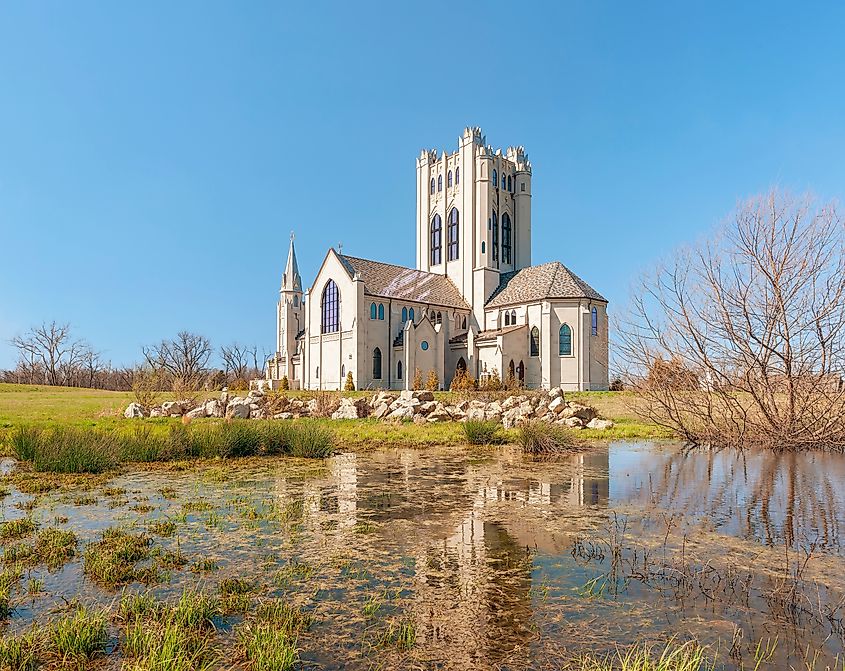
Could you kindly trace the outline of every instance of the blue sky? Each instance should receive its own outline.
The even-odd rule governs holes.
[[[216,346],[236,339],[271,349],[277,289],[291,229],[296,231],[300,268],[308,285],[328,247],[341,241],[348,253],[403,264],[414,264],[414,159],[424,146],[452,150],[463,127],[479,124],[494,147],[522,143],[532,159],[534,263],[560,259],[609,298],[611,311],[625,303],[631,278],[676,246],[704,235],[743,198],[775,186],[837,200],[845,187],[845,5],[838,3],[438,3],[11,2],[0,3],[0,368],[15,364],[8,338],[43,320],[65,320],[116,364],[136,361],[141,347],[186,328],[206,334]]]

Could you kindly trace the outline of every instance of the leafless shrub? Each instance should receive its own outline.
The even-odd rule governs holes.
[[[203,336],[185,331],[181,331],[172,339],[166,339],[155,345],[143,348],[142,352],[149,366],[154,369],[165,373],[173,380],[181,380],[185,383],[193,383],[200,379],[201,387],[208,372],[208,363],[212,353],[210,342]]]
[[[619,353],[627,368],[625,385],[642,394],[641,414],[694,442],[742,446],[757,444],[783,449],[845,448],[845,392],[841,378],[845,357],[845,244],[842,221],[832,205],[820,207],[807,198],[799,201],[775,192],[739,205],[734,217],[714,240],[680,252],[640,282],[630,314],[620,323]]]
[[[135,369],[132,378],[132,390],[136,401],[146,410],[148,410],[157,404],[159,398],[162,391],[163,380],[159,372],[148,367]]]

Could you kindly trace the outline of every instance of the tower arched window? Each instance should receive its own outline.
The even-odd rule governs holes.
[[[591,311],[591,332],[593,336],[598,336],[598,316],[596,307],[593,307]]]
[[[438,176],[437,181],[437,188],[438,192],[442,191],[443,179],[442,174]]]
[[[378,319],[380,320],[384,320],[384,305],[379,303],[378,308]]]
[[[492,218],[492,257],[494,261],[498,261],[499,257],[499,225],[497,213],[494,210]]]
[[[506,177],[503,173],[502,177],[501,186],[502,190],[505,190],[506,188]]]
[[[456,166],[455,173],[455,185],[460,184],[460,168]]]
[[[505,311],[504,318],[504,324],[505,326],[509,326],[511,324],[510,319],[510,313],[507,311]]]
[[[371,303],[370,312],[370,319],[374,321],[377,317],[377,308],[375,302]]]
[[[511,310],[510,314],[511,320],[510,318],[511,322],[512,325],[516,325],[516,314],[515,310]]]
[[[512,251],[512,227],[510,217],[508,213],[504,213],[502,216],[502,261],[507,264],[511,263]]]
[[[449,170],[447,176],[447,185],[450,189],[453,185],[453,174],[451,170]]]
[[[439,214],[435,214],[432,220],[430,232],[430,265],[439,265],[442,260],[442,220]]]
[[[465,315],[462,320],[462,329],[466,329],[467,327],[467,321]]]
[[[571,356],[572,352],[572,334],[571,329],[566,323],[560,326],[559,335],[559,356]]]
[[[512,191],[512,180],[511,176],[508,176],[507,179],[507,189],[509,192]]]
[[[408,315],[409,319],[412,323],[414,323],[415,317],[414,310],[412,307],[409,311]]]
[[[459,213],[457,208],[452,208],[449,219],[448,228],[448,261],[457,260],[459,257],[459,247],[458,243],[459,235]]]
[[[435,180],[432,176],[430,183],[430,193],[432,196],[435,192]]]
[[[402,361],[400,359],[397,363],[397,379],[400,380],[402,379],[403,369]]]
[[[492,182],[494,187],[498,187],[498,174],[496,169],[493,169],[492,176]]]
[[[334,281],[330,279],[326,284],[323,290],[321,300],[321,333],[330,333],[339,331],[340,296],[337,286]]]
[[[539,330],[536,326],[531,329],[530,334],[530,356],[535,357],[539,356],[540,340]]]
[[[436,314],[436,318],[435,323],[438,324],[442,324],[442,314],[439,310]]]
[[[382,379],[382,356],[380,348],[376,347],[373,352],[373,379]]]
[[[403,325],[406,321],[407,323],[408,315],[408,311],[407,307],[403,307],[402,310],[402,321]]]

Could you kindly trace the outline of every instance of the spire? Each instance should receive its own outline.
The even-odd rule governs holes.
[[[290,244],[288,258],[282,280],[281,291],[291,291],[302,292],[302,287],[301,278],[299,273],[294,244],[294,233],[291,231],[290,240]]]

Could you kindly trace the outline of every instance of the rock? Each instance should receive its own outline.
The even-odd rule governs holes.
[[[374,417],[377,419],[381,419],[387,416],[390,411],[390,407],[387,403],[383,402],[374,408],[372,415]]]
[[[434,395],[432,391],[424,390],[420,391],[414,391],[414,397],[422,403],[429,402],[434,400]]]
[[[452,420],[452,416],[444,406],[440,403],[436,403],[434,408],[427,416],[427,422],[443,422]]]
[[[502,423],[504,428],[509,429],[515,427],[521,418],[520,411],[516,408],[512,408],[505,411],[502,417]]]
[[[408,420],[414,418],[414,411],[413,407],[402,405],[389,413],[386,417],[386,419],[398,421]]]
[[[203,418],[207,416],[206,405],[201,405],[184,414],[186,418],[193,419]]]
[[[601,419],[596,417],[589,421],[586,426],[590,429],[605,430],[610,429],[614,427],[613,421],[605,419]]]
[[[486,409],[486,413],[493,414],[497,414],[501,415],[503,409],[501,404],[496,401],[488,403]]]
[[[483,402],[478,400],[470,401],[467,408],[465,408],[465,411],[476,410],[486,411],[486,404]]]
[[[517,397],[509,396],[502,402],[501,407],[503,411],[509,410],[518,405],[518,402],[516,398]]]
[[[359,416],[359,407],[355,404],[354,399],[344,397],[340,401],[340,405],[331,416],[332,419],[357,419]]]
[[[163,415],[162,411],[160,407],[154,407],[150,409],[149,413],[149,417],[154,418],[158,417],[162,417]]]
[[[585,423],[590,421],[598,415],[593,408],[575,403],[570,403],[568,407],[571,412],[572,410],[572,416],[580,419]]]
[[[555,413],[549,411],[548,407],[544,404],[540,404],[535,410],[534,414],[535,418],[541,418],[547,415],[552,415],[553,417]]]
[[[548,406],[548,410],[556,414],[560,413],[567,407],[565,402],[562,396],[557,396],[550,402]]]
[[[166,416],[181,416],[183,411],[182,407],[180,403],[176,401],[169,401],[162,403],[161,408],[162,414]]]
[[[246,398],[236,397],[229,401],[226,410],[226,417],[242,419],[248,419],[250,415],[250,405]]]
[[[144,412],[143,408],[140,403],[132,402],[126,409],[124,413],[124,417],[128,419],[137,418],[144,418]]]
[[[576,428],[580,429],[584,427],[584,422],[579,418],[574,416],[564,419],[562,423],[567,426],[571,428]]]
[[[470,402],[466,400],[462,401],[460,401],[457,405],[457,409],[463,413],[467,413],[466,412],[469,408]]]
[[[280,412],[273,416],[273,419],[286,420],[292,419],[293,417],[293,413],[289,412]]]
[[[495,410],[486,409],[484,415],[484,420],[489,421],[501,422],[502,418],[502,414],[500,410],[501,409]]]
[[[559,387],[554,387],[549,391],[548,395],[550,399],[563,398],[563,390]]]
[[[413,423],[416,424],[423,424],[427,423],[427,419],[421,414],[416,414],[413,418]]]
[[[427,401],[429,402],[422,403],[418,406],[417,411],[420,414],[426,416],[435,410],[439,404],[434,401]]]
[[[446,412],[451,416],[453,420],[458,421],[462,421],[466,418],[465,411],[461,410],[459,406],[446,406]]]
[[[210,417],[224,417],[224,406],[219,400],[215,399],[211,399],[204,404],[205,411],[205,416]]]
[[[466,415],[466,419],[470,421],[484,421],[486,413],[483,407],[479,408],[471,408],[467,411]]]

